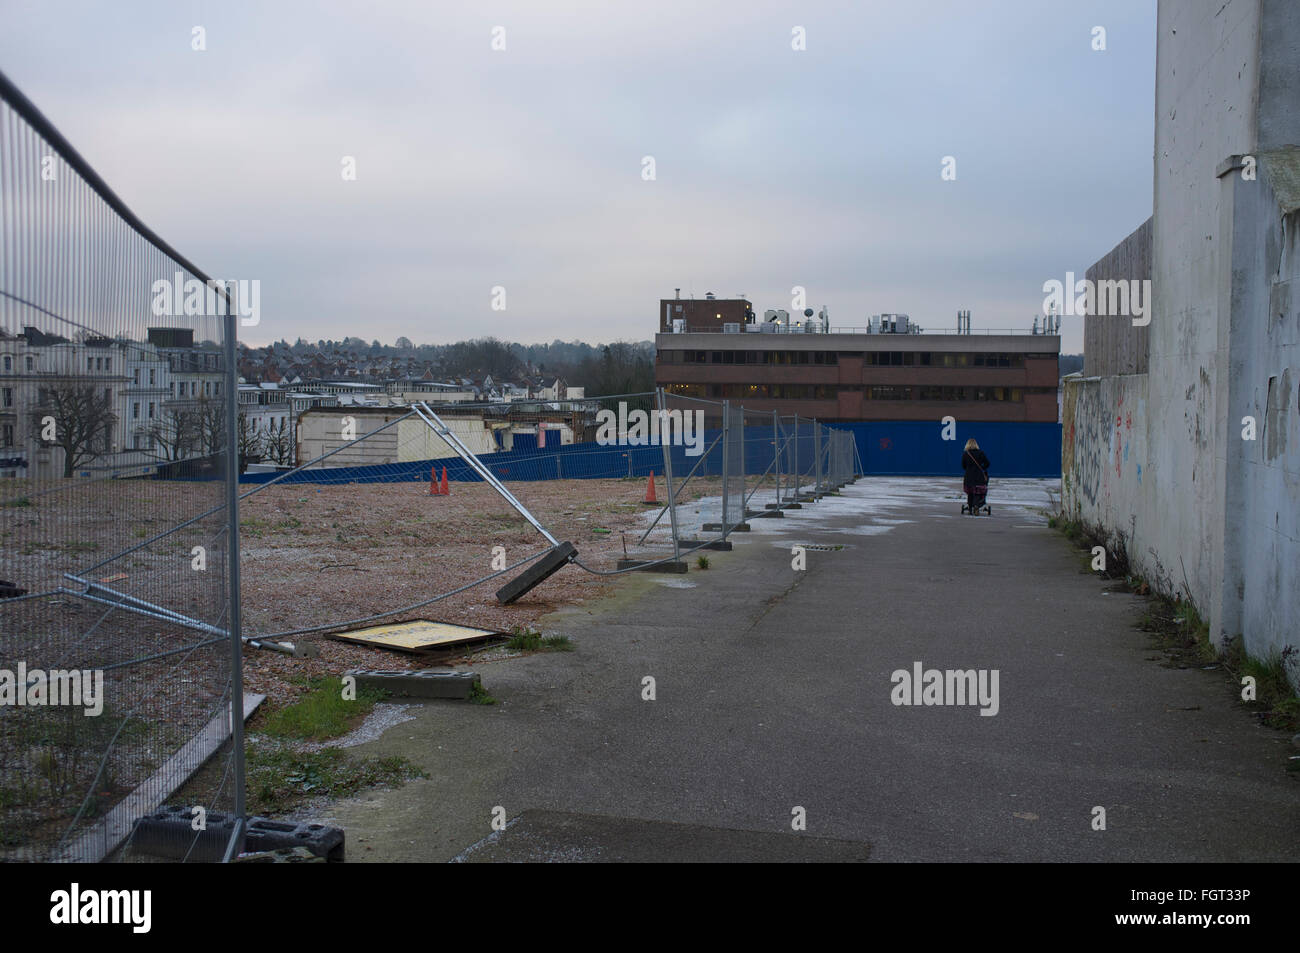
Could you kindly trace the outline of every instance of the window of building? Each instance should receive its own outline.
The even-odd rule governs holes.
[[[7,372],[12,370],[12,357],[7,355],[3,359],[3,369]]]
[[[140,413],[140,402],[133,402],[132,409],[132,419],[139,419]]]
[[[3,388],[2,397],[3,395],[3,406],[7,408],[14,406],[13,388]]]
[[[29,356],[25,358],[26,362],[26,370],[30,371],[34,370],[34,359]]]
[[[13,424],[5,424],[0,427],[0,446],[10,448],[14,446],[14,435],[15,429]]]

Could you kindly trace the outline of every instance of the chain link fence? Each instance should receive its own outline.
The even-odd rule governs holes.
[[[238,551],[234,528],[234,304],[229,295],[144,226],[25,97],[0,74],[0,859],[94,861],[126,857],[136,822],[164,802],[200,765],[214,760],[219,780],[197,810],[243,816],[242,717],[238,644]],[[237,823],[196,852],[202,831],[177,833],[174,857],[212,859],[237,851],[242,831]],[[173,306],[187,296],[201,304],[200,309]],[[184,419],[185,439],[168,428]]]

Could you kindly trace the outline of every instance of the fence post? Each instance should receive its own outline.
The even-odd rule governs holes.
[[[795,475],[795,484],[794,491],[795,501],[798,502],[801,496],[802,484],[802,472],[799,465],[800,423],[799,415],[794,415],[794,434],[793,438],[794,452],[794,464],[793,471]]]
[[[813,420],[813,438],[814,454],[815,494],[820,496],[824,491],[823,482],[822,437],[820,421]]]
[[[782,452],[780,437],[779,412],[773,410],[773,433],[774,437],[773,448],[776,488],[775,501],[779,512],[781,504],[781,473],[780,456]]]
[[[659,428],[664,460],[664,470],[667,500],[666,504],[669,512],[674,552],[674,561],[680,561],[680,550],[678,525],[673,484],[673,476],[671,456],[671,441],[664,438],[664,428],[667,423],[667,409],[664,389],[660,387],[655,389],[660,415]],[[683,410],[683,419],[689,411]]]
[[[226,444],[225,451],[227,528],[228,624],[231,659],[230,715],[233,770],[235,828],[223,859],[228,862],[243,848],[246,818],[244,744],[244,707],[243,696],[239,524],[238,510],[239,490],[238,404],[239,396],[237,358],[238,310],[231,308],[225,322],[224,358],[225,364],[225,386]]]
[[[723,446],[721,490],[722,494],[722,508],[721,523],[724,540],[728,534],[728,476],[729,470],[728,465],[730,433],[729,401],[723,399],[722,406]]]

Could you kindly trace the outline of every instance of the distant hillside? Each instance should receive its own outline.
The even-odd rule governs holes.
[[[490,374],[495,381],[516,381],[528,377],[563,378],[569,386],[585,387],[590,394],[639,392],[654,389],[654,345],[650,341],[591,344],[556,340],[549,344],[522,344],[486,337],[446,344],[415,344],[403,336],[390,345],[349,336],[340,341],[322,339],[312,343],[301,337],[292,344],[283,340],[261,348],[241,347],[241,367],[275,367],[282,372],[287,368],[312,364],[354,370],[361,375],[421,377],[427,372],[437,379],[467,378],[478,379]]]

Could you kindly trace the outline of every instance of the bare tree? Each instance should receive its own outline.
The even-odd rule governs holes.
[[[263,451],[263,436],[257,429],[255,423],[241,412],[237,419],[237,429],[239,465],[242,474],[249,462],[260,462]]]
[[[45,389],[45,398],[33,415],[33,425],[43,443],[62,448],[64,452],[64,477],[71,477],[76,467],[98,455],[110,453],[112,429],[117,420],[107,396],[92,385],[62,384]]]
[[[223,452],[226,446],[224,405],[205,396],[199,398],[194,409],[197,436],[196,447],[200,455],[207,456]]]
[[[291,430],[285,421],[277,423],[273,422],[268,427],[265,434],[265,448],[266,454],[272,462],[281,465],[293,465],[295,456]]]
[[[154,455],[168,461],[178,461],[192,455],[198,442],[198,421],[193,411],[170,409],[163,411],[161,416],[150,426],[148,432],[153,445],[152,451]]]

